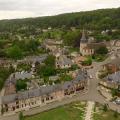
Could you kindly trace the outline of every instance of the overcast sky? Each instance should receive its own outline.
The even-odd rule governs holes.
[[[19,18],[32,17],[43,16],[50,15],[54,15],[62,13],[74,12],[90,10],[105,8],[113,8],[120,7],[120,0],[0,0],[0,19],[10,19]]]

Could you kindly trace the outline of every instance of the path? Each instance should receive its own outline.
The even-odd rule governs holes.
[[[91,120],[92,116],[93,109],[95,104],[94,102],[89,101],[87,104],[86,113],[85,120]]]

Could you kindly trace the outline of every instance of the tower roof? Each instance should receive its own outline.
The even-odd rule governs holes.
[[[80,42],[83,43],[87,43],[88,41],[85,35],[85,31],[83,29],[81,40]]]

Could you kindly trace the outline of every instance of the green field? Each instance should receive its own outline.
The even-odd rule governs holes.
[[[84,112],[86,104],[85,102],[75,102],[77,103],[68,104],[70,105],[65,105],[65,106],[50,110],[51,111],[41,113],[33,116],[27,117],[25,117],[25,120],[84,120],[83,115],[84,117]]]
[[[96,104],[95,108],[95,112],[93,116],[94,119],[92,120],[120,120],[120,114],[117,113],[117,117],[116,114],[114,111],[108,110],[105,112],[103,110],[103,106],[102,105]]]

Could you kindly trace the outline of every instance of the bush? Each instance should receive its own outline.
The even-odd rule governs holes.
[[[6,50],[7,57],[14,59],[21,59],[23,57],[22,50],[16,45],[15,45],[11,47]]]

